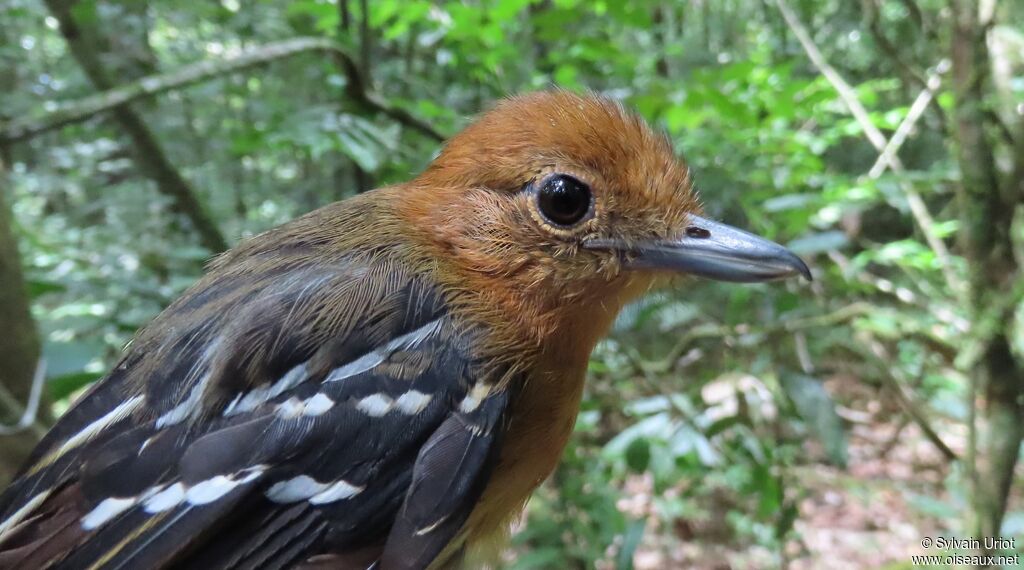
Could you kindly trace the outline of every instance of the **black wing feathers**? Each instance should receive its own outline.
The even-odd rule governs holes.
[[[412,480],[403,505],[390,532],[380,564],[381,570],[425,568],[443,552],[455,538],[483,490],[494,462],[500,430],[507,404],[507,392],[501,392],[489,397],[470,413],[460,413],[449,416],[421,449],[414,468]]]
[[[0,514],[12,524],[0,523],[0,569],[35,561],[34,567],[79,568],[286,568],[305,563],[357,567],[380,557],[384,568],[424,568],[454,541],[484,486],[500,442],[507,397],[498,391],[473,400],[486,375],[473,355],[479,332],[458,323],[435,288],[382,257],[373,261],[344,258],[332,265],[249,274],[222,264],[223,275],[208,278],[170,308],[135,341],[116,370],[64,417],[33,457],[34,462],[0,500]]]

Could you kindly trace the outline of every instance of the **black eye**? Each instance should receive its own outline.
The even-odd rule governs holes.
[[[543,181],[537,193],[538,206],[542,214],[554,224],[566,226],[575,224],[584,218],[590,210],[592,197],[588,186],[575,178],[565,175],[553,175]]]

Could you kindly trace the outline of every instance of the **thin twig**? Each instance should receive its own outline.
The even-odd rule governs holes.
[[[0,424],[0,436],[16,435],[36,426],[45,378],[46,366],[45,360],[41,358],[38,362],[33,378],[26,404],[18,421],[12,425],[6,425]],[[13,402],[8,402],[14,410],[17,405]],[[43,429],[41,425],[37,428]]]
[[[900,441],[903,430],[910,424],[911,420],[906,415],[901,415],[898,423],[892,434],[884,443],[878,453],[878,459],[884,459],[895,448],[896,444]]]
[[[890,59],[905,78],[906,82],[922,89],[928,89],[931,80],[905,60],[898,49],[883,32],[879,5],[880,0],[862,0],[865,9],[868,27],[882,53]],[[946,132],[948,122],[943,109],[938,106],[931,106],[935,116],[939,123],[940,130]],[[919,27],[923,22],[918,18],[922,15],[912,1],[907,0],[904,5],[913,16]],[[948,68],[950,62],[945,61],[939,65],[944,65]]]
[[[890,165],[894,163],[894,159],[916,124],[927,108],[941,84],[941,80],[938,75],[931,75],[927,81],[927,87],[921,91],[908,112],[907,116],[903,119],[869,171],[867,175],[869,179],[876,179],[881,176]]]
[[[795,351],[803,373],[811,376],[814,372],[815,368],[809,349],[805,333],[802,331],[798,331],[793,334]]]
[[[833,87],[864,132],[867,139],[880,153],[884,153],[889,142],[881,131],[871,122],[868,112],[857,96],[855,91],[827,61],[814,42],[807,30],[784,0],[774,0],[784,19],[804,49],[812,63]],[[953,271],[952,257],[944,243],[934,232],[934,221],[919,193],[905,180],[901,178],[898,185],[906,198],[912,214],[928,245],[936,255],[945,281],[955,296],[962,297],[966,290],[962,282]],[[893,153],[886,156],[889,167],[897,174],[905,173],[903,166],[897,155]]]
[[[828,313],[799,318],[773,323],[763,327],[753,327],[748,324],[733,325],[705,324],[690,328],[677,342],[664,358],[657,361],[644,363],[642,367],[645,371],[658,373],[672,370],[677,362],[688,350],[694,341],[710,338],[720,338],[741,335],[778,333],[776,332],[794,333],[808,329],[834,326],[871,312],[873,308],[870,304],[863,302],[856,302]]]
[[[326,38],[313,38],[301,37],[263,45],[223,59],[196,62],[167,73],[147,77],[103,92],[61,105],[58,109],[38,117],[12,120],[0,128],[0,143],[10,143],[25,140],[45,132],[87,120],[92,117],[136,100],[189,86],[210,79],[309,51],[320,51],[329,53],[347,78],[346,93],[364,106],[381,113],[437,141],[442,141],[445,137],[429,124],[370,90],[353,59],[338,43]]]
[[[866,270],[852,271],[852,262],[845,256],[837,251],[830,251],[825,254],[838,266],[842,274],[848,281],[852,279],[860,283],[867,285],[880,292],[891,296],[902,303],[914,306],[926,311],[940,321],[953,327],[961,333],[965,333],[971,329],[971,322],[958,315],[946,305],[937,303],[934,299],[930,299],[926,296],[921,296],[905,287],[896,285],[893,281],[876,275]]]
[[[923,410],[905,390],[902,385],[904,380],[902,371],[897,367],[890,366],[891,358],[882,343],[869,337],[863,344],[867,350],[863,353],[872,357],[878,361],[878,366],[882,373],[881,378],[894,394],[899,404],[905,412],[918,426],[926,437],[948,461],[956,461],[958,456],[942,439],[932,426]]]

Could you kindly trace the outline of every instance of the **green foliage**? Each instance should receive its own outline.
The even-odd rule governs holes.
[[[801,374],[783,373],[780,379],[782,387],[793,403],[799,415],[806,423],[810,436],[819,440],[824,447],[829,461],[838,466],[846,468],[848,455],[846,433],[842,422],[829,395],[818,380]]]
[[[866,177],[878,154],[831,84],[811,65],[771,2],[693,2],[543,0],[431,1],[268,0],[253,6],[236,1],[151,3],[141,19],[127,19],[112,0],[78,2],[75,18],[102,21],[111,35],[104,56],[111,67],[142,59],[161,71],[298,35],[333,37],[368,65],[368,84],[444,133],[453,133],[478,111],[507,93],[550,87],[597,90],[617,97],[663,128],[687,158],[710,215],[783,241],[813,264],[816,283],[744,287],[689,281],[629,308],[595,353],[577,433],[556,475],[532,501],[526,525],[515,539],[515,568],[595,567],[631,568],[640,550],[674,551],[687,542],[767,549],[771,565],[783,565],[801,537],[798,532],[807,466],[842,469],[854,461],[850,429],[839,409],[857,402],[848,383],[855,383],[888,405],[872,421],[903,413],[887,394],[894,377],[933,415],[957,424],[966,420],[967,377],[955,360],[967,330],[967,308],[943,276],[943,261],[923,237],[907,202],[906,185],[920,193],[936,221],[931,231],[952,248],[960,231],[952,192],[958,180],[947,129],[953,96],[943,88],[899,153],[907,172]],[[193,230],[134,164],[128,143],[112,122],[99,118],[0,149],[48,367],[49,385],[58,407],[108,369],[134,333],[197,278],[210,252],[197,247]],[[235,241],[361,189],[405,180],[425,166],[437,150],[435,142],[348,99],[345,78],[325,57],[307,55],[209,81],[135,104],[224,233]],[[873,124],[889,137],[908,113],[918,89],[904,68],[933,72],[945,48],[943,2],[879,1],[881,30],[899,41],[899,62],[869,30],[862,2],[792,2],[826,58],[853,85]],[[39,115],[92,92],[41,4],[33,0],[0,0],[0,84],[5,94],[0,120]],[[948,490],[914,490],[913,509],[948,523],[964,505],[953,497],[964,485],[951,477]],[[963,280],[966,263],[954,254],[949,271]],[[1004,25],[1007,41],[1021,41],[1019,25]],[[1024,100],[1019,75],[1008,96]],[[1020,529],[1018,512],[1006,521]]]

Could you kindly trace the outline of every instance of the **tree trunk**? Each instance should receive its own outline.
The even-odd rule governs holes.
[[[1011,328],[1019,294],[1015,289],[1021,275],[1013,254],[1011,226],[1021,198],[1018,172],[1000,173],[995,159],[994,144],[988,135],[992,116],[984,107],[989,99],[989,57],[986,41],[989,22],[980,21],[978,1],[974,0],[952,0],[953,28],[952,51],[958,157],[962,181],[958,196],[962,222],[961,241],[969,266],[972,312],[972,339],[977,345],[971,364],[972,395],[980,399],[981,413],[977,420],[974,461],[972,477],[974,511],[973,534],[978,537],[998,537],[1024,431],[1024,369],[1011,350]],[[977,399],[968,403],[977,406]]]
[[[12,229],[2,162],[0,162],[0,324],[5,332],[0,337],[0,421],[7,425],[17,424],[29,399],[30,389],[35,375],[40,353],[40,343],[30,311],[29,297],[23,277],[20,257],[18,253],[16,240]],[[29,453],[43,431],[42,427],[35,423],[27,428],[12,434],[0,436],[0,485],[6,485]],[[44,399],[38,408],[46,417],[49,406]]]

